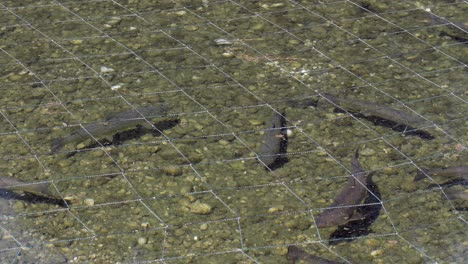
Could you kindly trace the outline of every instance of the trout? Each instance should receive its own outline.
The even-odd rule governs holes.
[[[405,125],[410,127],[414,127],[418,125],[423,124],[426,120],[416,115],[411,114],[388,107],[382,106],[373,102],[364,101],[352,98],[340,98],[336,96],[326,93],[321,94],[333,103],[342,108],[348,111],[362,113],[362,114],[374,116],[400,124]]]
[[[356,205],[360,204],[363,199],[365,198],[367,191],[364,185],[367,185],[368,177],[358,160],[359,155],[357,149],[352,160],[352,174],[344,188],[343,188],[330,207],[317,216],[315,220],[318,228],[336,226],[344,224],[354,219],[357,220],[363,218],[358,215],[360,214],[355,214]]]
[[[167,112],[167,107],[164,105],[160,105],[156,106],[149,106],[138,108],[134,110],[127,111],[116,114],[107,118],[101,122],[91,123],[84,126],[84,129],[80,128],[68,136],[62,138],[54,139],[52,143],[52,153],[56,153],[68,143],[74,143],[83,141],[89,138],[89,134],[98,137],[108,134],[117,132],[134,127],[139,124],[143,124],[147,121],[143,117],[153,117],[162,115]]]
[[[284,135],[281,129],[284,119],[282,115],[276,112],[275,112],[272,118],[266,122],[266,126],[267,130],[265,130],[261,143],[260,149],[258,153],[258,159],[266,165],[268,166],[274,163],[279,156],[281,147],[281,143],[284,139]]]

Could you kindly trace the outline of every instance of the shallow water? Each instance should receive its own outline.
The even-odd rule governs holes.
[[[347,263],[466,263],[467,242],[466,200],[448,200],[444,191],[467,187],[442,185],[452,178],[429,177],[417,182],[412,181],[421,168],[440,168],[467,165],[467,32],[453,25],[464,22],[468,7],[463,1],[246,1],[135,1],[16,1],[0,0],[0,41],[0,174],[27,182],[50,182],[50,192],[66,201],[65,206],[16,200],[0,200],[0,258],[7,263],[124,263],[147,262],[184,263],[287,263],[287,246],[294,245],[313,255]],[[338,227],[316,229],[314,218],[330,205],[350,177],[351,159],[356,149],[360,150],[360,161],[379,189],[381,210],[365,235],[330,245],[330,237]],[[67,144],[59,153],[51,154],[51,143],[91,123],[100,122],[112,114],[163,103],[169,108],[165,116],[145,117],[147,126],[178,118],[178,125],[153,134],[148,133],[116,145],[101,145],[104,137],[111,141],[113,135],[91,135],[82,142]],[[323,97],[325,93],[368,101],[418,116],[427,122],[414,124],[414,128],[430,133],[434,138],[429,140],[376,123],[356,114],[337,110],[334,104]],[[268,121],[276,112],[284,115],[288,132],[287,152],[282,157],[285,163],[273,170],[260,163],[257,156]],[[454,23],[434,23],[431,13]]]

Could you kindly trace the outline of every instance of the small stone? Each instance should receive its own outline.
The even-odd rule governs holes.
[[[184,10],[179,10],[181,11],[176,11],[175,14],[179,16],[182,16],[186,14],[186,11]]]
[[[191,26],[185,26],[185,28],[184,26],[185,30],[190,31],[195,31],[199,29],[200,28],[194,25],[189,25]]]
[[[378,249],[379,250],[374,250],[370,253],[372,257],[378,256],[383,254],[383,251]]]
[[[233,41],[227,39],[219,38],[220,39],[215,39],[215,43],[218,45],[232,45],[233,43]]]
[[[88,198],[84,200],[84,204],[87,206],[93,206],[95,203],[94,199],[90,198]]]
[[[268,209],[268,213],[274,213],[279,211],[283,211],[284,209],[284,205],[280,205],[280,206],[271,207]]]
[[[111,88],[111,90],[117,90],[121,88],[122,86],[122,84],[115,84],[117,85],[112,85]]]
[[[182,174],[182,168],[178,166],[176,166],[170,165],[172,166],[163,167],[162,170],[166,175],[173,176],[178,176]]]
[[[249,122],[250,124],[256,126],[264,124],[263,123],[263,121],[257,120],[249,120]]]
[[[218,141],[219,144],[223,146],[229,145],[229,141],[225,140],[226,139],[222,139]]]
[[[143,237],[139,237],[138,239],[138,243],[141,247],[141,245],[145,245],[147,242],[147,238]]]
[[[83,43],[83,40],[81,39],[73,39],[75,40],[71,40],[70,43],[74,45],[78,45]]]
[[[117,25],[115,24],[121,23],[119,22],[123,19],[120,17],[110,17],[112,18],[108,21],[107,22],[106,24],[113,25]]]
[[[83,143],[80,143],[76,145],[76,149],[83,149],[88,145],[86,144],[82,142]]]
[[[92,156],[96,157],[100,157],[104,156],[104,152],[100,150],[96,150],[98,151],[94,151],[92,152]]]
[[[203,231],[204,231],[208,229],[208,224],[206,223],[204,223],[200,225],[200,230]]]
[[[70,159],[66,159],[64,160],[60,160],[58,163],[59,166],[63,168],[68,167],[72,164],[72,161]]]
[[[107,73],[114,72],[114,69],[104,66],[103,65],[100,69],[100,72],[103,73]]]
[[[359,154],[361,154],[363,156],[371,156],[375,154],[375,150],[374,150],[370,148],[366,148],[362,150],[362,152],[361,150]]]
[[[222,56],[226,58],[233,58],[234,57],[234,53],[230,52],[226,52],[222,53]]]
[[[366,242],[367,245],[372,247],[376,247],[380,245],[379,241],[376,239],[374,239],[370,238],[372,239],[367,239]]]
[[[212,209],[212,208],[209,204],[198,202],[200,201],[197,201],[192,204],[189,205],[190,208],[190,212],[197,214],[206,215],[211,213]]]

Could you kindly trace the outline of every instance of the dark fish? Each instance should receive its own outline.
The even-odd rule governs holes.
[[[284,122],[284,118],[280,113],[275,112],[272,118],[266,122],[266,129],[262,138],[261,143],[260,149],[258,152],[258,159],[263,163],[268,166],[272,165],[279,157],[279,155],[281,152],[281,147],[282,141],[284,141],[286,136],[282,128]]]
[[[362,219],[355,220],[349,222],[344,225],[339,226],[330,236],[329,241],[329,245],[334,245],[338,244],[342,242],[349,242],[353,240],[358,237],[367,235],[372,232],[370,229],[370,227],[380,215],[380,211],[382,207],[381,201],[381,194],[379,189],[375,182],[372,179],[372,177],[369,173],[367,185],[368,191],[367,196],[364,201],[364,205],[357,208],[356,210],[358,214],[362,215]]]
[[[84,147],[84,149],[90,149],[100,147],[101,145],[106,146],[111,146],[109,145],[117,146],[122,144],[127,141],[134,139],[137,139],[146,134],[151,134],[155,137],[160,136],[162,131],[169,129],[175,126],[180,123],[180,119],[170,119],[157,122],[152,125],[158,129],[151,128],[147,128],[137,124],[135,128],[115,133],[112,137],[112,140],[106,139],[108,138],[99,139],[98,142],[94,141]],[[80,152],[78,149],[77,151],[71,152],[67,154],[67,158],[71,157],[75,155]]]
[[[339,264],[343,262],[339,262],[326,259],[310,254],[299,248],[295,246],[289,246],[288,249],[287,255],[286,255],[288,260],[292,260],[295,264],[296,261],[302,260],[308,263],[315,264]]]
[[[360,204],[367,192],[366,187],[362,184],[367,184],[368,180],[363,168],[358,160],[359,155],[357,149],[352,160],[352,175],[349,179],[346,185],[335,199],[331,206],[316,217],[315,221],[318,228],[328,227],[341,225],[353,220],[361,219],[363,217],[355,213],[356,205]]]
[[[20,191],[34,194],[39,195],[49,196],[53,196],[50,192],[48,188],[49,187],[48,183],[27,183],[17,179],[11,177],[1,176],[0,177],[0,189],[12,190],[16,191]]]
[[[133,127],[140,124],[143,124],[147,121],[142,117],[153,117],[165,114],[168,108],[164,105],[159,105],[157,106],[151,106],[143,107],[128,111],[122,112],[107,118],[102,122],[92,123],[84,126],[85,130],[80,128],[68,136],[54,140],[52,144],[52,153],[56,153],[66,144],[74,142],[79,142],[89,138],[89,134],[98,137],[106,134],[113,133]]]
[[[424,173],[420,171],[418,173],[413,180],[417,181],[426,178],[426,174],[432,177],[434,176],[439,177],[437,176],[446,177],[457,177],[466,180],[468,180],[468,166],[458,166],[456,167],[452,167],[440,169],[421,169],[425,172]]]
[[[340,98],[336,96],[326,93],[321,94],[329,100],[338,106],[349,111],[354,112],[358,112],[367,115],[375,116],[384,119],[392,121],[398,124],[401,124],[412,127],[422,124],[426,122],[426,120],[418,116],[397,110],[392,108],[379,105],[375,103],[356,99],[352,98]]]

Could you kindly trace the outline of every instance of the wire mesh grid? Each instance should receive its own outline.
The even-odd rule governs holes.
[[[173,0],[153,1],[101,0],[89,1],[0,1],[0,195],[0,259],[5,263],[282,263],[332,260],[340,263],[466,263],[466,179],[467,39],[467,1],[298,1],[276,0],[248,1]],[[319,222],[330,208],[350,213],[337,224],[323,227]],[[346,200],[358,189],[368,194],[356,203],[334,203],[344,191]],[[366,171],[356,172],[356,161]]]

